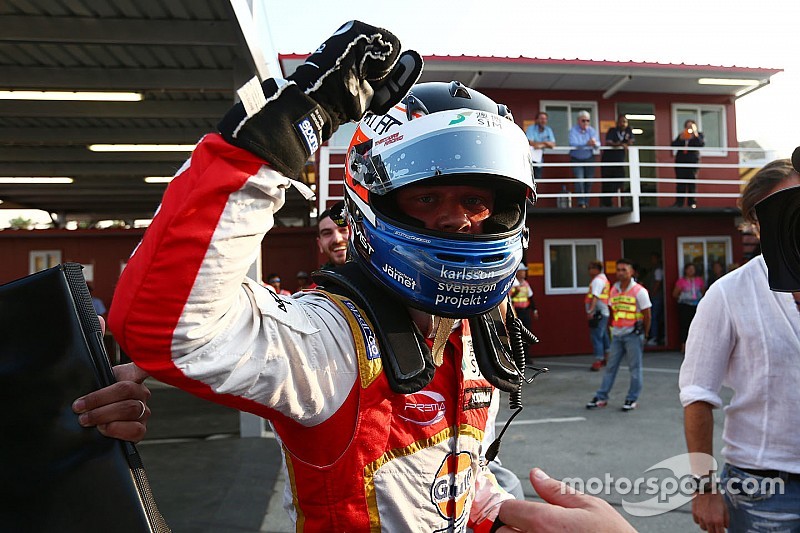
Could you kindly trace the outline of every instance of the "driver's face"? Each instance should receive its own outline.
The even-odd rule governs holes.
[[[399,209],[409,216],[421,221],[426,229],[444,232],[478,234],[483,232],[483,223],[492,214],[494,206],[494,193],[490,188],[467,185],[443,185],[427,186],[423,184],[406,186],[397,191],[397,204]]]

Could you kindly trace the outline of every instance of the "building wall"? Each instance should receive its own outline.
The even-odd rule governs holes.
[[[94,294],[109,305],[123,264],[127,259],[143,235],[143,230],[53,230],[0,230],[0,255],[3,259],[0,263],[0,284],[29,275],[29,252],[33,250],[60,250],[62,262],[74,262],[93,266],[94,274]]]
[[[665,277],[664,283],[667,348],[678,349],[678,328],[677,305],[671,294],[682,268],[679,264],[678,237],[729,236],[732,242],[732,255],[735,263],[744,263],[742,238],[735,226],[735,217],[730,215],[678,216],[653,214],[645,216],[641,223],[612,228],[607,227],[605,217],[600,215],[572,216],[558,214],[556,210],[539,213],[534,209],[529,221],[531,236],[526,258],[527,265],[545,263],[545,239],[602,239],[603,263],[614,261],[622,256],[624,239],[662,239],[663,250],[653,250],[661,253]],[[583,294],[559,295],[545,295],[545,283],[544,274],[529,277],[540,317],[534,324],[534,332],[542,341],[532,351],[537,356],[592,353],[584,309]],[[611,282],[615,281],[615,272],[607,270],[606,274]]]
[[[0,283],[4,283],[29,275],[29,253],[34,250],[60,250],[63,262],[76,262],[94,267],[94,294],[100,298],[110,307],[117,280],[124,264],[144,234],[144,230],[65,230],[54,229],[25,231],[3,230],[0,234]],[[311,272],[323,262],[315,241],[316,228],[274,228],[265,238],[262,245],[262,272],[265,277],[270,272],[277,272],[283,279],[283,287],[292,291],[297,288],[296,273],[300,270]]]
[[[623,239],[663,238],[663,262],[664,266],[668,347],[677,348],[677,316],[676,305],[670,294],[679,274],[677,238],[693,236],[731,236],[734,262],[743,263],[742,238],[737,231],[733,215],[704,215],[676,216],[668,214],[648,214],[641,223],[612,228],[607,227],[605,216],[583,212],[576,214],[555,210],[533,210],[529,220],[531,238],[525,260],[528,265],[544,262],[544,239],[602,238],[603,261],[613,261],[621,256]],[[54,230],[13,231],[7,230],[0,233],[0,284],[28,275],[28,258],[30,250],[62,250],[62,260],[94,265],[95,293],[109,306],[121,267],[143,235],[142,230],[86,230],[78,231]],[[537,356],[591,353],[583,304],[583,295],[545,295],[545,282],[543,274],[529,277],[541,318],[534,324],[534,331],[541,341],[532,351]],[[283,286],[292,291],[296,289],[296,274],[298,270],[312,271],[325,260],[316,249],[316,228],[274,228],[266,237],[262,245],[262,273],[277,272],[283,280]],[[610,280],[614,280],[614,272],[606,272]]]

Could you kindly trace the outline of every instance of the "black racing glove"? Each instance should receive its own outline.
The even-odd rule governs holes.
[[[400,42],[391,32],[356,21],[350,21],[341,27],[306,60],[287,80],[268,79],[260,85],[267,102],[249,116],[242,103],[236,104],[218,124],[219,131],[229,143],[243,148],[270,162],[273,168],[290,177],[297,177],[308,159],[336,130],[342,123],[360,120],[367,111],[383,115],[403,98],[420,76],[423,61],[415,51],[400,52]]]

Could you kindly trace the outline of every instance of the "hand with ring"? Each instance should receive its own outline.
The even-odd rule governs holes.
[[[143,382],[149,375],[132,363],[116,366],[113,370],[118,382],[74,400],[73,411],[79,415],[79,423],[86,428],[94,426],[105,436],[133,442],[137,442],[143,439],[147,429],[146,424],[151,412],[146,404],[152,394]]]

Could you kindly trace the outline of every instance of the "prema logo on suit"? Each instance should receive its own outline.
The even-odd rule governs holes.
[[[405,403],[402,413],[398,414],[399,418],[421,426],[427,426],[435,424],[444,418],[446,406],[444,397],[440,394],[436,392],[423,390],[416,393],[405,395]]]

